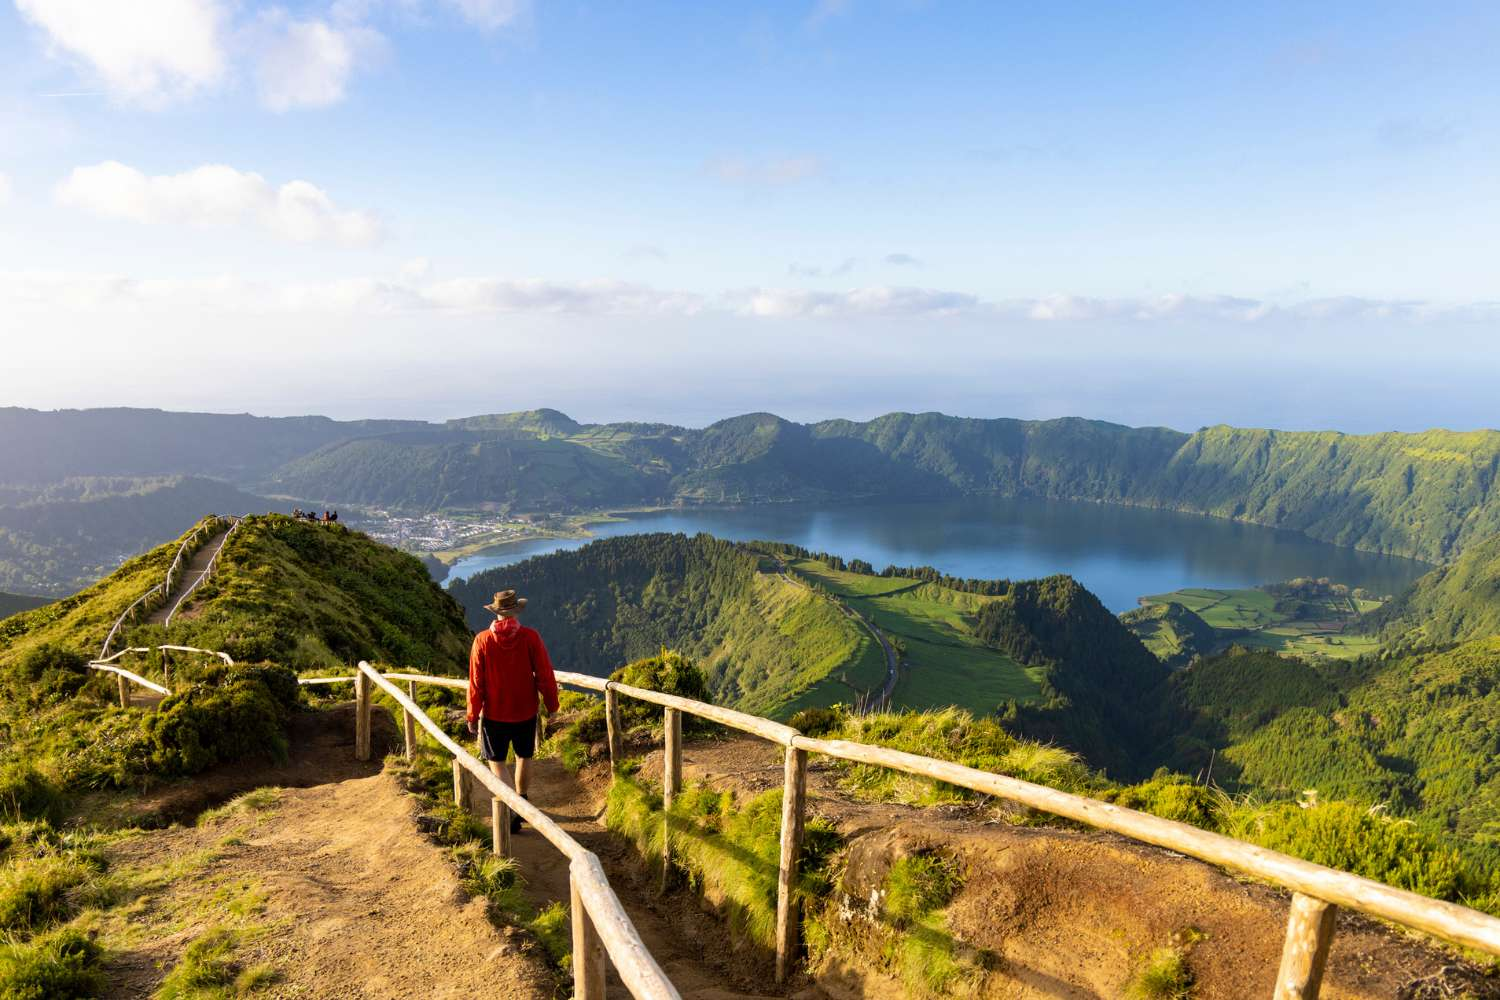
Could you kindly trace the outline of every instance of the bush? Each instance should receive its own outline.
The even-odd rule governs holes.
[[[58,789],[44,775],[28,762],[11,759],[0,765],[0,818],[17,821],[27,819],[54,818],[60,804]]]
[[[0,928],[9,931],[28,931],[42,927],[66,915],[69,909],[68,894],[97,873],[98,868],[79,858],[68,855],[45,855],[35,858],[12,862],[0,871]]]
[[[830,707],[813,707],[800,710],[788,720],[788,725],[811,737],[820,737],[837,732],[845,723],[847,714],[843,707],[838,705]]]
[[[1320,804],[1283,804],[1262,810],[1250,832],[1250,839],[1262,846],[1436,898],[1458,899],[1464,887],[1465,871],[1459,853],[1407,822],[1392,819],[1378,812],[1349,802],[1337,801]]]
[[[1151,780],[1134,785],[1104,791],[1098,794],[1102,800],[1127,808],[1146,812],[1167,819],[1190,824],[1205,829],[1219,831],[1221,824],[1224,795],[1212,789],[1194,784],[1192,780],[1182,775],[1159,772]]]
[[[266,755],[279,763],[286,759],[288,748],[283,726],[298,697],[295,675],[282,667],[251,666],[247,667],[223,667],[211,673],[204,683],[196,684],[164,701],[157,712],[146,719],[145,731],[149,741],[150,764],[156,772],[166,775],[190,775],[217,764],[252,755]]]
[[[692,660],[675,651],[662,649],[657,655],[637,660],[617,670],[611,675],[611,679],[629,685],[701,701],[709,701],[706,677]],[[621,718],[627,727],[654,722],[660,717],[660,707],[628,698],[621,698]]]
[[[34,939],[28,943],[10,943],[0,948],[0,1000],[56,1000],[60,998],[95,996],[108,985],[101,969],[102,950],[90,937],[74,929],[63,929],[52,934]]]
[[[1191,994],[1194,978],[1187,964],[1185,954],[1179,948],[1167,947],[1155,950],[1146,958],[1129,983],[1126,993],[1127,1000],[1186,1000]]]
[[[17,700],[33,705],[49,704],[75,696],[89,680],[88,660],[83,654],[49,642],[31,649],[11,665],[5,678],[7,685]]]

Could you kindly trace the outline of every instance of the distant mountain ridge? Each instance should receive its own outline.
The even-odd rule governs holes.
[[[211,475],[256,492],[413,510],[486,506],[555,511],[680,502],[742,503],[880,498],[921,499],[977,494],[1095,501],[1200,513],[1292,530],[1338,544],[1443,563],[1475,541],[1500,533],[1500,501],[1493,486],[1500,463],[1500,431],[1349,434],[1212,427],[1189,433],[1158,427],[1137,428],[1082,418],[1040,420],[960,418],[936,413],[892,413],[869,421],[831,420],[801,425],[767,413],[745,414],[698,429],[651,423],[582,424],[553,409],[480,415],[437,424],[413,421],[334,421],[319,417],[279,418],[125,410],[46,412],[0,408],[0,488],[70,475]]]

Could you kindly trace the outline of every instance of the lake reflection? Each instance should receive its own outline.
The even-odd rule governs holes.
[[[721,510],[685,509],[629,516],[625,521],[594,526],[596,538],[655,531],[711,534],[735,540],[771,539],[869,561],[878,569],[888,565],[931,565],[947,573],[964,577],[1025,579],[1062,572],[1072,574],[1116,613],[1136,606],[1138,596],[1193,586],[1239,587],[1303,576],[1324,576],[1380,594],[1397,592],[1431,567],[1417,561],[1362,552],[1314,541],[1294,533],[1195,515],[1081,502],[982,498],[945,501],[826,506],[773,505]],[[588,540],[542,540],[517,544],[455,562],[446,582],[542,553],[578,548]]]

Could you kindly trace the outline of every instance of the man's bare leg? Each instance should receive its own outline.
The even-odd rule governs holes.
[[[523,758],[518,756],[516,760],[515,773],[515,783],[513,787],[523,796],[527,795],[529,786],[530,758]]]
[[[515,787],[512,781],[511,776],[503,761],[488,760],[490,771],[509,787]]]

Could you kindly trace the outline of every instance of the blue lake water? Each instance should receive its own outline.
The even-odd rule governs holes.
[[[1190,514],[1068,501],[971,498],[947,501],[845,505],[770,505],[725,509],[686,509],[631,515],[626,520],[593,526],[596,538],[657,531],[711,534],[734,540],[778,540],[871,562],[878,570],[888,565],[929,565],[962,577],[1026,579],[1058,573],[1070,573],[1116,613],[1136,606],[1138,597],[1191,586],[1241,587],[1305,576],[1326,577],[1379,594],[1395,593],[1432,567],[1414,560],[1362,552],[1314,541],[1295,533]],[[548,552],[578,548],[589,540],[547,540],[518,543],[460,560],[451,567],[448,581]]]

